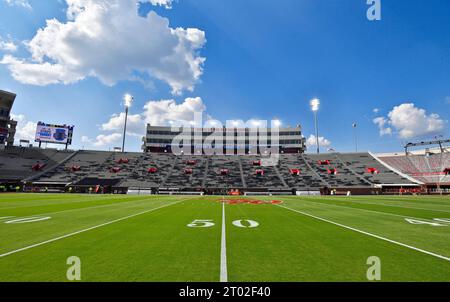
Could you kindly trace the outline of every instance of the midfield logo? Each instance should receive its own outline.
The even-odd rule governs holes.
[[[260,200],[240,199],[231,199],[229,200],[225,199],[225,200],[222,199],[217,202],[223,202],[232,205],[243,204],[262,205],[266,205],[270,204],[274,205],[278,205],[283,203],[283,201],[276,200],[266,201]]]

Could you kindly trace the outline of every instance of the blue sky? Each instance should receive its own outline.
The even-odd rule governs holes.
[[[0,88],[18,93],[13,112],[20,119],[21,127],[19,135],[28,136],[35,121],[75,124],[74,147],[105,149],[120,145],[120,118],[110,119],[124,110],[120,101],[124,93],[131,93],[136,99],[131,111],[134,117],[128,139],[128,150],[139,150],[145,121],[166,121],[177,117],[187,119],[189,107],[204,108],[208,115],[220,121],[279,118],[286,125],[302,124],[307,139],[314,133],[313,116],[309,108],[309,100],[316,97],[321,98],[320,121],[320,136],[324,136],[325,146],[344,152],[354,150],[352,123],[358,122],[359,149],[379,152],[398,151],[404,142],[433,138],[437,134],[449,137],[450,100],[450,2],[446,0],[382,0],[381,21],[369,21],[365,15],[369,7],[364,0],[225,0],[180,0],[173,2],[171,9],[153,5],[158,0],[148,1],[140,6],[138,17],[144,19],[151,10],[155,16],[149,24],[123,34],[120,30],[105,42],[112,60],[104,60],[105,54],[97,57],[95,37],[86,45],[52,37],[63,34],[68,21],[78,23],[83,29],[80,19],[68,20],[66,2],[29,0],[29,7],[4,0],[0,0]],[[23,41],[36,40],[38,29],[46,27],[46,20],[55,18],[63,26],[33,46],[26,46]],[[182,39],[158,29],[157,23],[167,20],[169,28],[195,28],[195,40],[184,30]],[[186,68],[185,55],[207,59],[203,62],[192,60],[196,68]],[[109,21],[117,16],[118,24],[128,23],[130,15],[112,13]],[[118,60],[127,48],[142,48],[142,52]],[[141,63],[148,67],[145,71],[128,69],[126,76],[121,68]],[[108,27],[100,19],[87,21],[87,28]],[[166,51],[171,54],[170,67],[159,63],[158,59],[166,56]],[[173,44],[177,41],[186,47],[172,55]],[[45,63],[59,67],[47,75]],[[83,61],[83,68],[72,65],[74,58]],[[38,80],[29,70],[39,66]],[[34,54],[44,53],[40,61],[30,55],[34,49]],[[17,49],[6,47],[6,43],[13,43]],[[151,109],[142,108],[151,101]],[[113,0],[125,3],[135,0]],[[71,56],[59,57],[67,51]],[[43,86],[46,81],[58,82]],[[159,100],[172,100],[163,104]]]

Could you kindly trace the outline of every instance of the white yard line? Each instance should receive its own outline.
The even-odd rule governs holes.
[[[225,202],[222,202],[222,226],[221,247],[221,252],[220,273],[220,282],[228,282],[227,259],[226,244],[226,223],[225,218],[226,220],[225,213]]]
[[[177,204],[184,200],[181,200],[167,205],[148,210],[124,217],[111,221],[91,227],[78,231],[58,237],[25,247],[5,253],[0,255],[0,259],[1,258],[20,252],[27,250],[47,244],[80,234],[89,231],[118,222],[126,220],[135,217],[154,211]]]
[[[317,216],[304,212],[293,209],[285,206],[279,205],[277,205],[277,206],[303,215],[312,218],[325,222],[350,230],[375,238],[407,248],[413,250],[442,259],[450,262],[450,258],[448,257],[431,252],[418,248],[409,245],[396,241],[380,236],[367,232],[348,226],[326,219]]]

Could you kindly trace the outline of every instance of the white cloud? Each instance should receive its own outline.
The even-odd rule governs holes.
[[[392,133],[392,128],[387,126],[388,122],[385,117],[378,117],[374,119],[373,122],[378,125],[380,134],[380,136],[389,135],[393,134]]]
[[[82,136],[81,138],[81,142],[84,143],[92,144],[94,142],[87,136]]]
[[[186,98],[183,102],[179,104],[173,99],[169,100],[151,101],[147,102],[143,109],[143,112],[136,114],[131,114],[128,116],[127,129],[127,135],[135,136],[140,138],[145,135],[146,125],[148,123],[160,126],[169,126],[171,122],[178,124],[188,124],[194,120],[195,113],[204,114],[206,107],[201,98],[197,97],[195,98]],[[96,137],[96,139],[92,139],[87,136],[82,136],[81,141],[86,144],[92,145],[96,147],[100,147],[117,142],[122,138],[122,132],[124,127],[125,113],[113,114],[109,120],[100,126],[100,130],[104,132],[108,132],[113,134],[102,134]]]
[[[28,121],[26,117],[25,116],[21,114],[19,115],[11,114],[11,118],[16,121],[18,122],[16,132],[15,139],[16,141],[23,140],[28,140],[32,143],[34,141],[36,132],[37,124],[36,122]]]
[[[18,48],[16,44],[15,46],[15,43],[11,41],[7,41],[0,37],[0,52],[1,50],[9,52],[13,52],[17,51]]]
[[[5,55],[0,62],[0,64],[8,65],[13,77],[17,80],[25,84],[43,86],[60,83],[68,84],[83,79],[83,75],[79,74],[68,69],[65,66],[57,64],[51,64],[47,62],[40,64],[30,63],[24,60],[18,59],[10,55]]]
[[[93,145],[97,147],[101,147],[115,143],[119,142],[122,137],[122,134],[118,133],[111,133],[113,134],[105,135],[98,135],[93,143]]]
[[[32,10],[32,7],[28,1],[29,0],[3,0],[4,2],[10,6],[16,6],[24,8],[30,10]]]
[[[145,122],[141,114],[134,115],[128,115],[127,126],[127,135],[137,136],[140,137],[144,135],[145,129]],[[106,131],[115,131],[122,130],[124,127],[125,117],[125,113],[116,114],[112,115],[112,116],[108,122],[101,125],[101,130]]]
[[[405,139],[410,139],[412,138],[435,134],[444,129],[446,121],[442,120],[439,115],[434,113],[428,114],[425,109],[418,108],[412,103],[405,103],[398,106],[395,106],[391,112],[389,113],[387,118],[381,117],[376,118],[373,122],[379,126],[381,135],[391,134],[395,128],[395,130],[400,138]]]
[[[143,118],[145,122],[150,124],[159,126],[162,125],[168,125],[171,121],[176,122],[182,124],[186,124],[194,120],[195,113],[202,114],[206,111],[206,106],[200,97],[194,98],[186,98],[183,103],[177,104],[175,100],[171,100],[151,101],[147,103],[144,107]]]
[[[67,13],[68,22],[63,23],[55,19],[47,20],[46,26],[38,31],[34,37],[26,44],[31,55],[29,59],[17,58],[9,55],[4,57],[0,63],[7,65],[15,79],[25,84],[40,85],[75,83],[88,77],[97,77],[103,84],[111,86],[122,80],[145,80],[148,76],[165,82],[171,87],[173,94],[180,94],[185,90],[193,91],[194,87],[199,81],[203,71],[204,58],[198,54],[206,43],[205,32],[195,28],[170,28],[168,19],[160,16],[151,10],[146,17],[138,16],[137,9],[138,0],[66,0],[68,6]],[[152,4],[170,5],[173,1],[161,0],[150,0]]]
[[[450,96],[446,97],[446,100],[447,104],[450,104]]]
[[[168,9],[172,8],[172,6],[173,0],[150,0],[150,2],[152,5],[159,6],[163,6]]]
[[[377,113],[376,114],[380,112],[380,109],[376,108],[374,108],[373,111],[373,113]]]
[[[127,135],[142,136],[145,134],[145,127],[147,123],[159,126],[167,126],[173,123],[186,125],[193,121],[195,114],[204,114],[206,110],[206,106],[200,97],[194,98],[186,98],[183,102],[178,104],[175,100],[171,99],[170,100],[150,101],[145,104],[141,113],[128,116],[127,129]],[[123,131],[125,118],[125,113],[121,113],[119,114],[113,114],[107,122],[101,125],[100,130],[113,132]],[[207,116],[205,117],[208,119],[211,117]]]
[[[316,147],[317,145],[317,140],[315,135],[310,135],[307,139],[306,141],[307,147]],[[319,136],[319,144],[321,148],[327,148],[331,146],[331,142],[327,139]]]

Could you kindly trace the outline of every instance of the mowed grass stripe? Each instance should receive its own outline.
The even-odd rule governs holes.
[[[243,204],[227,206],[227,243],[229,278],[231,282],[249,282],[274,281],[278,282],[301,281],[367,281],[366,274],[369,267],[366,263],[369,257],[376,256],[382,260],[382,281],[445,281],[450,280],[450,267],[446,261],[411,250],[371,237],[355,232],[278,207],[270,205],[256,205]],[[257,221],[260,225],[255,228],[237,228],[232,225],[232,221],[246,219]]]
[[[54,212],[63,209],[77,208],[81,207],[90,206],[93,204],[104,204],[118,202],[125,202],[132,201],[136,199],[140,199],[144,196],[110,195],[87,195],[74,198],[65,199],[64,194],[58,194],[58,199],[54,199],[50,200],[44,199],[38,201],[32,200],[27,202],[27,204],[23,204],[19,206],[6,206],[0,205],[0,213],[18,213],[35,211],[36,213],[43,212]],[[15,205],[15,200],[19,197],[15,195],[10,195],[11,205]],[[156,199],[156,196],[145,196],[148,199]]]
[[[363,204],[372,205],[378,205],[382,206],[399,208],[415,210],[423,210],[433,212],[437,212],[450,213],[450,210],[445,210],[433,208],[422,208],[414,206],[407,206],[406,204],[402,205],[398,205],[382,203],[374,203],[372,202],[352,200],[352,202]],[[440,203],[439,206],[441,205]]]
[[[396,199],[388,198],[384,196],[370,196],[370,199],[366,198],[369,196],[352,196],[348,197],[338,196],[330,197],[332,196],[321,196],[322,199],[325,200],[340,202],[351,202],[363,205],[373,205],[397,208],[413,210],[422,210],[435,212],[439,212],[450,213],[450,198],[446,196],[441,197],[440,203],[436,203],[434,199],[431,200],[420,196],[398,197]],[[379,201],[373,202],[378,199]]]
[[[415,210],[437,212],[450,213],[450,198],[443,196],[443,200],[448,199],[447,203],[430,203],[427,199],[421,200],[422,197],[417,197],[411,196],[408,198],[404,197],[400,197],[396,199],[390,199],[383,196],[367,196],[352,196],[348,197],[340,196],[310,196],[312,197],[304,196],[299,197],[297,196],[283,196],[286,198],[298,198],[314,200],[319,198],[324,201],[348,203],[353,203],[368,206],[374,205],[381,207],[386,207],[386,210],[392,210],[389,208],[397,208],[401,210]]]
[[[115,198],[111,196],[111,198],[107,198],[87,200],[74,200],[70,202],[60,203],[56,204],[27,207],[23,207],[11,209],[0,209],[0,214],[6,214],[18,216],[47,215],[76,211],[80,211],[98,208],[113,206],[120,204],[132,203],[134,202],[158,200],[158,201],[167,200],[171,200],[170,198],[165,196],[160,198],[153,196],[136,196],[130,197],[125,195],[120,198]]]
[[[435,257],[450,262],[450,257],[448,257],[438,254],[422,249],[406,244],[390,239],[374,234],[355,228],[339,223],[314,215],[301,211],[297,210],[281,205],[276,205],[279,207],[310,217],[319,220],[353,231],[385,241],[394,244],[413,250]]]
[[[5,219],[0,224],[0,254],[27,246],[42,242],[84,229],[85,229],[127,216],[142,212],[164,205],[168,202],[181,199],[147,199],[141,196],[141,199],[120,203],[116,203],[110,207],[104,208],[88,208],[82,211],[70,212],[65,212],[49,215],[51,219],[42,222],[19,224],[5,224]]]
[[[375,204],[358,203],[353,199],[348,201],[332,200],[326,200],[315,198],[302,198],[302,201],[308,202],[313,204],[324,205],[332,207],[347,208],[362,211],[394,216],[406,218],[419,219],[426,220],[431,222],[433,218],[444,218],[439,211],[431,210],[422,210],[418,211],[413,209],[403,210],[398,210],[386,209],[383,205]],[[295,198],[284,198],[287,200],[295,200]],[[450,211],[447,215],[443,215],[450,217]]]
[[[82,281],[207,281],[218,282],[220,273],[221,205],[202,198],[191,199],[174,204],[174,205],[115,224],[100,228],[29,250],[0,259],[0,281],[66,281],[66,272],[68,268],[65,260],[72,255],[81,258],[81,272]],[[210,219],[216,223],[212,228],[190,228],[186,226],[197,219]]]
[[[152,209],[130,215],[117,219],[104,223],[97,225],[84,229],[51,239],[31,245],[2,254],[0,254],[0,258],[1,258],[17,253],[50,243],[70,237],[86,232],[99,228],[106,226],[129,219],[135,217],[154,211],[176,204],[182,201],[178,201]]]
[[[404,217],[392,215],[387,215],[382,213],[363,211],[357,208],[347,207],[336,207],[330,199],[321,197],[309,198],[318,201],[315,203],[306,201],[304,197],[291,198],[291,197],[280,198],[286,202],[282,205],[311,214],[378,235],[432,252],[446,257],[450,257],[450,224],[441,223],[445,226],[437,227],[425,224],[419,224],[415,225],[408,222]],[[416,213],[417,217],[416,220],[430,222],[431,217],[436,218],[445,218],[445,215],[429,216],[425,213]],[[427,219],[422,219],[422,217],[430,217]]]
[[[450,210],[450,198],[448,195],[440,196],[388,196],[381,195],[377,196],[353,196],[349,198],[358,198],[359,201],[368,203],[378,199],[380,202],[390,204],[388,205],[409,206],[430,206],[434,208],[434,209],[439,208]],[[328,198],[345,199],[349,197],[339,197],[335,196]]]

